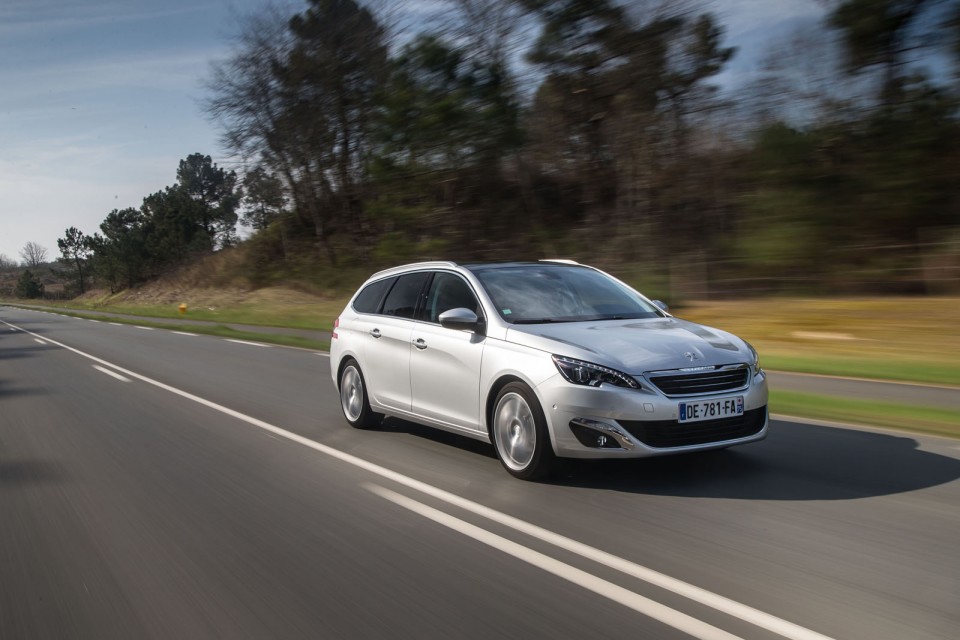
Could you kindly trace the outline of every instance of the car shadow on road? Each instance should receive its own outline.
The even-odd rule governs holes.
[[[566,461],[562,472],[553,480],[553,484],[669,496],[769,500],[848,500],[908,492],[944,484],[960,478],[960,459],[920,450],[916,440],[909,436],[795,423],[774,422],[766,440],[731,449],[676,456],[616,461]]]
[[[52,346],[39,346],[39,345],[15,347],[10,347],[6,345],[0,347],[0,359],[15,359],[31,357],[37,352],[45,350],[50,350]]]
[[[60,466],[54,463],[36,460],[4,460],[0,457],[0,488],[21,485],[61,482],[66,478]]]
[[[626,460],[560,460],[558,472],[544,484],[665,496],[759,500],[846,500],[902,493],[940,485],[960,479],[960,459],[920,450],[916,440],[910,436],[843,428],[773,421],[766,440],[739,447],[698,453]],[[405,433],[488,458],[497,459],[492,445],[403,420],[388,418],[379,429],[390,432]],[[507,473],[497,464],[497,473]]]
[[[463,436],[411,422],[397,418],[387,417],[380,426],[379,430],[388,432],[405,433],[434,442],[453,447],[497,460],[495,450],[491,444]]]
[[[15,381],[12,382],[4,379],[0,379],[0,398],[18,396],[33,396],[46,394],[47,392],[41,389],[34,387],[26,387],[19,384]],[[0,416],[2,416],[2,408],[0,408]]]

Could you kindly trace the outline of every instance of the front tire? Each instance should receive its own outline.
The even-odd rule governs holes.
[[[356,428],[365,429],[377,426],[382,420],[383,416],[373,412],[370,406],[364,378],[356,360],[350,359],[345,364],[341,372],[339,389],[342,409],[347,422]]]
[[[527,385],[519,382],[511,382],[503,387],[497,396],[492,417],[492,438],[500,461],[508,472],[515,477],[526,480],[533,480],[547,477],[555,466],[556,460],[540,403]]]

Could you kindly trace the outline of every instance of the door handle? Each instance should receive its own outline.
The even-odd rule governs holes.
[[[423,338],[417,338],[413,343],[415,347],[421,350],[425,349],[427,348],[427,344]]]
[[[379,338],[381,337],[381,333],[379,329],[378,328],[374,328],[369,332],[371,336],[375,338]]]

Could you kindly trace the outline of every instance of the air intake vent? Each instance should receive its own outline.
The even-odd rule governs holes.
[[[767,416],[766,406],[758,409],[746,411],[742,416],[690,423],[679,423],[675,421],[631,421],[621,420],[617,422],[633,436],[649,447],[658,448],[674,448],[724,442],[752,436],[760,432],[765,424]]]
[[[731,391],[743,388],[747,384],[749,372],[747,366],[735,366],[711,370],[691,372],[669,372],[648,374],[648,380],[665,394],[672,397],[710,394]]]

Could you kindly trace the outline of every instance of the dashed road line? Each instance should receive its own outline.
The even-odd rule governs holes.
[[[102,367],[98,365],[92,365],[94,369],[95,369],[107,375],[124,382],[130,382],[130,379],[125,377],[106,368]]]
[[[226,341],[238,344],[261,347],[271,347],[272,345],[235,339],[225,339]]]

